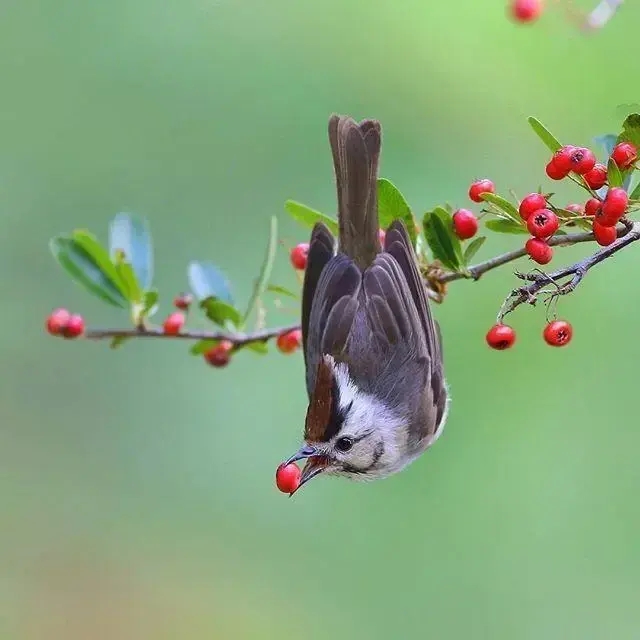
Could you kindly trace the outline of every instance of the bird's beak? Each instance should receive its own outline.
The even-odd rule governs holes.
[[[318,454],[316,448],[306,445],[302,447],[284,463],[284,466],[302,459],[306,459],[306,463],[303,467],[299,485],[290,495],[291,496],[303,486],[307,482],[325,470],[328,466],[329,460],[325,455]]]

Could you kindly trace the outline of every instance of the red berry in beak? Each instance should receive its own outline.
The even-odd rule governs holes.
[[[290,494],[297,490],[300,484],[301,472],[298,466],[294,463],[291,463],[285,466],[280,464],[276,472],[276,486],[281,492]]]

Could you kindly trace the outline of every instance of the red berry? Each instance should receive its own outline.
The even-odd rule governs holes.
[[[492,348],[498,350],[504,350],[512,347],[516,339],[515,331],[509,326],[504,324],[498,323],[491,327],[486,336],[486,343]]]
[[[46,328],[49,334],[56,336],[62,335],[63,332],[67,326],[71,315],[67,309],[60,308],[55,310],[47,317]]]
[[[584,209],[582,205],[575,203],[571,203],[573,204],[568,204],[565,208],[565,210],[571,213],[573,213],[577,215],[584,215]]]
[[[495,193],[495,185],[491,180],[487,179],[480,179],[472,183],[469,189],[468,195],[471,200],[478,203],[483,202],[483,197],[482,199],[481,194],[486,193]]]
[[[385,230],[381,229],[379,229],[378,234],[378,236],[381,247],[384,247],[384,245],[386,234]]]
[[[582,175],[592,170],[596,164],[596,158],[594,154],[590,149],[581,147],[576,147],[569,156],[570,170]]]
[[[229,364],[231,357],[231,352],[233,348],[233,343],[223,340],[211,348],[203,354],[207,363],[213,367],[219,368],[227,366]]]
[[[471,238],[478,232],[478,221],[474,213],[466,209],[459,209],[452,215],[453,227],[456,234],[461,240],[466,240]]]
[[[193,296],[189,294],[180,294],[174,298],[173,304],[177,308],[183,310],[188,310],[191,305],[193,301]]]
[[[185,317],[183,313],[179,312],[174,312],[168,316],[165,320],[163,324],[163,330],[166,335],[177,335],[183,327],[185,321]]]
[[[291,262],[295,269],[300,270],[304,270],[306,267],[309,248],[309,243],[300,243],[295,247],[291,250],[290,257]]]
[[[557,165],[553,159],[545,166],[545,171],[547,175],[550,179],[558,181],[566,178],[569,172],[568,170],[565,170]]]
[[[299,487],[301,476],[301,472],[298,466],[294,463],[290,463],[288,466],[280,465],[276,472],[276,487],[282,492],[291,494]]]
[[[628,203],[628,195],[624,188],[617,187],[609,189],[602,204],[601,211],[597,214],[596,219],[602,226],[615,226],[622,216],[625,214]]]
[[[626,142],[621,142],[615,146],[610,156],[621,170],[625,170],[631,167],[636,162],[637,158],[638,150],[632,143]]]
[[[532,214],[527,221],[527,228],[534,238],[547,238],[553,235],[559,228],[559,221],[557,215],[552,211],[548,209],[540,209]]]
[[[63,331],[64,338],[71,339],[76,338],[83,334],[85,329],[84,319],[79,314],[75,314],[70,316],[66,326]]]
[[[543,0],[512,0],[511,7],[510,7],[513,18],[517,21],[523,23],[528,23],[537,19],[541,14],[543,7]]]
[[[552,260],[553,254],[553,248],[547,244],[547,242],[538,238],[530,238],[525,244],[525,249],[529,256],[537,263],[543,265],[547,264]]]
[[[601,208],[602,204],[600,200],[596,198],[589,198],[585,204],[584,211],[585,216],[589,216],[589,217],[598,215]]]
[[[558,171],[563,173],[566,176],[572,169],[572,161],[571,159],[572,155],[576,149],[576,147],[569,145],[562,147],[554,153],[549,163],[555,165]]]
[[[568,344],[571,340],[573,331],[570,323],[560,320],[559,320],[548,323],[544,330],[543,335],[545,342],[551,346],[560,347]]]
[[[547,203],[546,198],[541,193],[531,193],[523,198],[519,206],[519,213],[522,219],[526,221],[533,212],[546,207]]]
[[[597,243],[601,246],[607,246],[613,243],[617,237],[617,232],[615,226],[604,226],[594,220],[593,225],[593,233]]]
[[[607,168],[604,164],[598,163],[592,169],[584,174],[584,178],[588,186],[593,190],[597,190],[603,187],[607,181]]]
[[[300,346],[302,339],[302,335],[301,331],[296,329],[279,335],[276,341],[277,348],[284,354],[289,354],[295,352]]]

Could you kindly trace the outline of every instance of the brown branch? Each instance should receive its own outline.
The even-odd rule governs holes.
[[[555,296],[562,295],[574,290],[590,268],[612,255],[624,247],[640,238],[640,223],[628,223],[618,229],[618,240],[610,246],[575,264],[547,275],[540,271],[527,274],[516,274],[519,278],[532,282],[527,286],[514,290],[505,302],[498,317],[499,321],[518,306],[526,302],[535,304],[537,294],[549,283],[557,287],[551,294]],[[84,334],[84,338],[90,340],[99,340],[119,338],[159,338],[168,339],[228,341],[239,347],[250,343],[267,342],[284,333],[301,328],[299,323],[286,326],[249,332],[206,331],[193,331],[185,330],[177,334],[166,334],[161,327],[148,327],[121,329],[88,329]],[[463,279],[477,280],[487,272],[516,260],[527,254],[523,247],[505,253],[472,266],[465,272],[440,271],[431,275],[432,282],[444,284]],[[590,231],[552,237],[548,243],[553,246],[566,246],[595,240]],[[443,296],[427,287],[430,297],[441,303]],[[572,276],[570,281],[560,286],[556,281]]]
[[[183,331],[177,334],[165,334],[162,328],[118,329],[90,329],[85,332],[83,338],[91,340],[98,340],[118,338],[151,338],[197,340],[228,341],[237,346],[241,346],[251,343],[266,342],[280,335],[300,328],[299,323],[287,326],[261,330],[249,333],[220,331]]]
[[[503,318],[524,303],[535,305],[540,293],[549,293],[551,299],[573,292],[591,268],[601,263],[622,249],[636,241],[640,240],[640,222],[636,222],[621,229],[622,233],[614,243],[598,251],[592,255],[571,265],[548,274],[538,270],[526,274],[516,273],[517,277],[531,284],[515,289],[505,301],[498,315],[497,321],[502,323]],[[546,285],[551,285],[555,288],[551,290],[543,290]]]
[[[446,272],[441,276],[435,278],[441,282],[447,283],[466,278],[470,278],[477,281],[484,273],[518,259],[527,255],[524,246],[520,248],[492,258],[473,266],[468,269],[468,274],[461,272]],[[594,237],[592,232],[581,232],[577,233],[557,236],[551,238],[548,243],[551,246],[558,246],[571,245],[584,242],[593,241]],[[621,227],[618,231],[619,237],[626,233],[625,229]]]

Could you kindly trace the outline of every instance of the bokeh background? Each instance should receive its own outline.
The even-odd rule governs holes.
[[[477,282],[457,282],[436,312],[443,329],[453,404],[445,435],[426,456],[397,477],[369,485],[318,479],[290,500],[273,487],[275,465],[298,446],[306,407],[301,356],[241,354],[229,369],[217,372],[187,354],[185,343],[146,341],[110,353],[106,344],[64,343],[43,335],[44,315],[60,304],[83,313],[92,326],[122,326],[128,319],[75,286],[50,258],[46,243],[55,233],[85,226],[105,238],[109,218],[120,210],[146,215],[154,232],[162,315],[185,284],[189,259],[214,260],[228,273],[239,301],[246,300],[261,261],[270,215],[281,217],[281,237],[288,246],[305,239],[306,231],[286,219],[282,202],[291,197],[332,214],[335,204],[325,122],[333,111],[380,119],[386,132],[381,173],[398,184],[418,213],[446,201],[462,207],[469,180],[490,175],[502,192],[535,190],[545,180],[546,151],[525,123],[534,114],[566,142],[589,145],[593,136],[619,129],[624,113],[617,106],[638,100],[636,40],[640,6],[630,1],[603,31],[587,37],[571,26],[555,2],[536,26],[514,26],[506,17],[503,1],[345,0],[214,0],[81,2],[77,0],[5,0],[0,8],[0,252],[2,305],[0,411],[0,638],[11,640],[275,639],[284,638],[603,639],[640,638],[640,526],[636,363],[640,356],[640,254],[632,248],[592,272],[575,295],[562,301],[558,311],[575,325],[574,343],[552,351],[541,342],[544,309],[521,308],[511,319],[519,334],[518,348],[500,354],[486,349],[483,336],[515,279],[508,267]],[[284,249],[277,260],[275,282],[298,286]],[[491,237],[478,258],[514,247],[517,237]],[[295,321],[297,309],[291,304],[268,315],[271,324]],[[574,260],[588,249],[558,251],[557,262]],[[569,202],[580,196],[570,185],[553,186]]]

